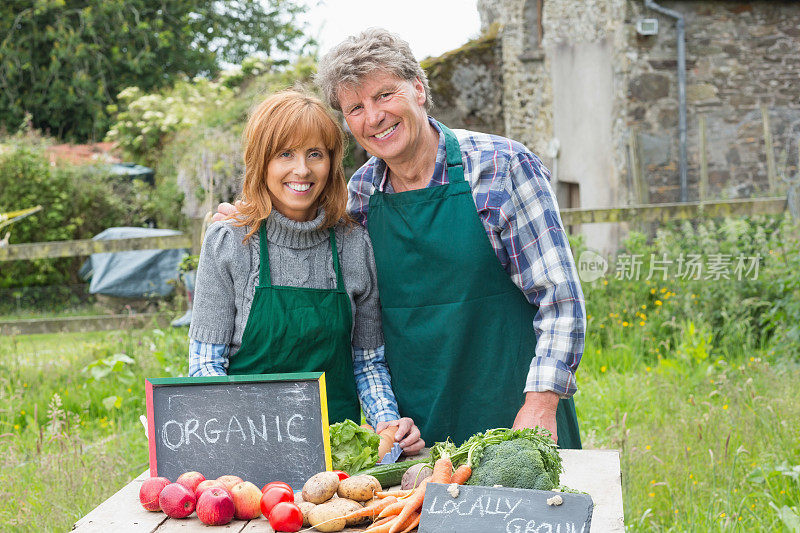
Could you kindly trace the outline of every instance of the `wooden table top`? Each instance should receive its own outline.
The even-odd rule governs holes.
[[[79,533],[97,532],[102,533],[152,532],[163,533],[178,531],[186,533],[214,530],[241,533],[275,533],[264,516],[250,521],[235,520],[224,526],[207,526],[201,523],[195,513],[186,519],[171,519],[162,512],[147,512],[141,506],[138,495],[141,484],[150,475],[148,470],[139,476],[77,522],[72,530]],[[561,478],[562,485],[588,493],[595,503],[590,533],[624,532],[623,510],[619,454],[618,450],[560,450],[564,468]],[[346,533],[362,532],[364,528],[348,528],[342,531]]]

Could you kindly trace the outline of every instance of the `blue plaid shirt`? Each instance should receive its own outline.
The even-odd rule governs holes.
[[[465,177],[470,184],[477,211],[500,263],[531,304],[539,307],[532,325],[538,338],[524,391],[554,391],[563,397],[569,397],[576,391],[575,374],[583,353],[586,324],[584,299],[574,262],[561,221],[557,203],[549,183],[550,173],[539,159],[520,143],[499,136],[454,129],[461,148]],[[366,226],[368,221],[369,198],[376,190],[393,193],[385,161],[373,157],[354,174],[349,183],[348,210],[355,219]],[[428,187],[447,184],[444,136],[436,121],[428,118],[439,133],[439,144],[434,173]]]
[[[378,422],[395,420],[400,418],[398,407],[391,385],[390,377],[384,354],[384,346],[373,349],[364,349],[353,346],[353,363],[358,395],[367,422],[374,427]],[[225,344],[206,343],[190,339],[189,377],[203,376],[226,375],[229,361],[229,346]]]

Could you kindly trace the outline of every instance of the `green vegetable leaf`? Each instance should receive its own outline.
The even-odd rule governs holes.
[[[330,426],[330,438],[333,469],[353,473],[374,466],[379,460],[377,451],[380,441],[380,437],[372,431],[361,427],[350,419]]]

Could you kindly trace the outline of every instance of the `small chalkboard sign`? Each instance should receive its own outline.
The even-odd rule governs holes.
[[[267,482],[281,480],[300,490],[307,479],[318,472],[331,469],[331,461],[324,373],[311,373],[146,379],[146,396],[151,476],[163,476],[173,481],[185,471],[199,471],[209,480],[231,473],[260,487]]]
[[[594,503],[589,495],[523,489],[475,486],[458,486],[456,491],[448,492],[449,485],[429,483],[426,488],[419,528],[420,533],[589,533]],[[558,495],[562,501],[560,505],[550,505],[546,501]]]

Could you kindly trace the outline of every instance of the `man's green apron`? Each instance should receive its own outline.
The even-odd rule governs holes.
[[[449,438],[460,444],[474,433],[497,427],[511,427],[523,400],[523,391],[536,343],[533,321],[537,308],[529,303],[499,262],[478,215],[469,184],[464,178],[461,152],[455,135],[442,125],[446,143],[448,184],[392,194],[375,191],[369,201],[368,229],[374,248],[383,317],[386,356],[401,414],[413,418],[427,443]],[[559,446],[563,448],[581,448],[573,400],[560,400],[556,415]]]
[[[228,374],[264,374],[268,373],[325,372],[329,423],[339,422],[347,418],[359,422],[360,409],[356,390],[352,358],[351,335],[352,319],[350,301],[346,292],[338,256],[334,230],[330,229],[330,243],[337,280],[336,289],[320,289],[271,285],[271,280],[265,222],[259,228],[260,268],[259,280],[245,328],[241,347],[230,360]]]

